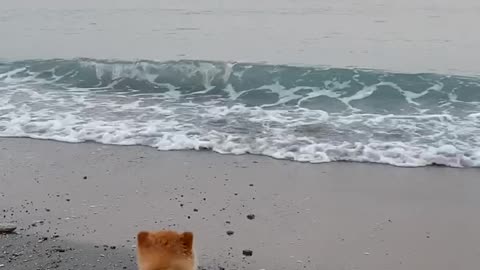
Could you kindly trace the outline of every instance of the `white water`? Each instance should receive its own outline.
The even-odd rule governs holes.
[[[0,2],[0,59],[71,58],[77,57],[162,60],[189,59],[226,60],[280,64],[315,65],[339,67],[360,67],[398,71],[406,73],[423,72],[466,74],[480,74],[480,35],[475,34],[480,23],[480,2],[475,0],[407,0],[403,1],[307,0],[247,0],[243,1],[217,0],[196,1],[152,0],[129,1],[125,0],[43,0],[19,0]],[[317,110],[280,111],[238,106],[226,107],[210,104],[194,106],[188,103],[176,103],[173,107],[167,106],[170,99],[177,100],[180,93],[167,84],[167,93],[144,98],[124,95],[92,94],[86,89],[70,89],[66,92],[23,86],[20,81],[11,82],[7,79],[1,87],[0,112],[0,128],[3,136],[25,136],[75,142],[90,140],[104,143],[149,145],[161,149],[192,149],[209,148],[221,153],[253,153],[310,162],[326,162],[334,160],[369,161],[405,166],[420,166],[434,163],[452,166],[480,166],[479,137],[471,135],[480,133],[478,113],[472,111],[468,117],[457,118],[448,114],[438,114],[425,116],[356,114],[351,116],[341,116]],[[427,136],[406,142],[384,142],[376,139],[360,140],[355,143],[329,143],[307,135],[292,134],[297,128],[327,123],[334,128],[361,123],[374,129],[381,127],[417,131],[426,128],[431,131]],[[251,130],[234,130],[247,135],[205,129],[193,124],[195,117],[210,124],[219,115],[232,119],[247,119],[251,125],[260,125],[265,134],[250,134]],[[269,85],[268,88],[280,95],[279,104],[292,98],[293,89],[282,89],[277,85]],[[375,89],[365,88],[355,95],[342,100],[345,104],[368,97]],[[431,90],[416,93],[399,90],[409,104],[415,104],[417,98]],[[333,92],[319,90],[307,97],[313,98],[317,95],[336,97]],[[342,137],[362,134],[344,134],[339,130]],[[166,106],[152,105],[156,100]],[[435,143],[426,144],[423,138]],[[436,84],[431,91],[439,91]]]
[[[42,73],[24,74],[20,68],[0,74],[0,136],[25,137],[73,142],[93,141],[107,144],[130,145],[147,145],[163,150],[207,149],[226,154],[260,154],[277,158],[316,163],[341,160],[350,161],[384,163],[399,166],[423,166],[431,164],[439,164],[456,167],[480,167],[480,125],[477,102],[470,102],[468,107],[462,109],[466,103],[455,99],[434,101],[450,105],[444,109],[444,113],[415,114],[369,114],[356,109],[351,113],[339,113],[303,108],[299,105],[270,107],[247,106],[237,99],[239,94],[227,86],[225,91],[231,95],[227,98],[215,98],[207,95],[206,101],[184,98],[194,93],[183,95],[172,84],[170,90],[158,92],[138,92],[126,89],[116,90],[110,87],[96,88],[79,88],[56,82],[72,73],[46,80],[36,77]],[[134,69],[122,64],[109,66],[100,63],[95,68],[99,80],[105,71],[112,71],[112,78],[132,76],[154,82],[149,73],[136,74]],[[289,89],[279,89],[279,84],[258,87],[277,90],[280,100],[289,101],[298,96]],[[367,87],[348,98],[338,98],[347,106],[350,102],[369,98],[373,92]],[[318,96],[338,97],[338,91],[319,89],[303,97],[307,99]],[[415,99],[423,96],[422,91],[416,94],[396,86],[410,104],[416,104]],[[190,68],[180,64],[186,75],[190,73]],[[198,68],[209,74],[205,63]],[[338,83],[337,88],[342,89],[345,85]],[[202,89],[194,94],[206,93]],[[209,80],[205,80],[207,89]]]

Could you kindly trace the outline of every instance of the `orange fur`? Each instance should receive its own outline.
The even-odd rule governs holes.
[[[196,269],[196,259],[193,245],[194,243],[194,238],[191,232],[178,233],[174,231],[166,230],[150,232],[145,231],[139,232],[137,236],[137,261],[139,270],[192,270]]]

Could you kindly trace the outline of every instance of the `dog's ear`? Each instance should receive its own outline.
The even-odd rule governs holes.
[[[194,237],[192,232],[185,232],[181,234],[182,240],[182,241],[185,247],[190,251],[192,250],[193,246]]]
[[[150,241],[149,240],[149,232],[143,231],[142,231],[138,233],[137,238],[137,246],[140,247],[144,247],[148,246]]]

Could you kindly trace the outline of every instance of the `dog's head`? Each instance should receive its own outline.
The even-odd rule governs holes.
[[[193,243],[194,238],[193,233],[189,232],[178,233],[178,232],[167,230],[149,232],[145,231],[139,232],[137,236],[137,259],[139,270],[193,270],[195,266],[195,257]]]

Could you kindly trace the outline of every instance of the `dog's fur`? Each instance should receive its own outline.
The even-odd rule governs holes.
[[[193,233],[189,232],[178,233],[178,232],[167,230],[149,232],[145,231],[139,232],[137,236],[137,261],[139,270],[197,270],[196,259],[194,248],[194,240]]]

